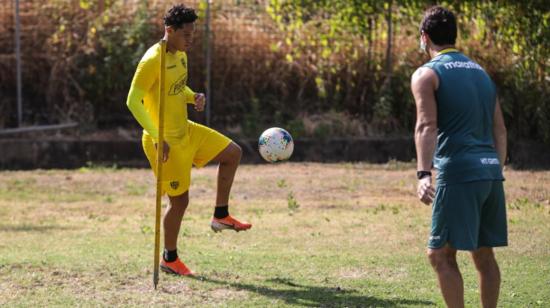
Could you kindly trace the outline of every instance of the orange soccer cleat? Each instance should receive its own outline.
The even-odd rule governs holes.
[[[171,262],[167,262],[163,259],[161,262],[160,266],[161,270],[167,273],[184,276],[189,276],[193,275],[193,274],[182,261],[178,258],[175,261]]]
[[[234,218],[229,215],[226,217],[221,219],[217,218],[214,217],[211,222],[211,229],[216,232],[219,232],[223,230],[233,230],[238,232],[240,231],[244,231],[249,229],[253,226],[250,224],[245,222],[241,222]]]

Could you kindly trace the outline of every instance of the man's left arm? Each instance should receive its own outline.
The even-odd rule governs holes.
[[[183,100],[185,104],[193,104],[196,111],[202,112],[204,109],[206,101],[205,99],[205,95],[202,93],[197,93],[193,91],[190,87],[186,85],[183,91]],[[184,55],[182,61],[186,63],[188,62],[187,57],[187,56],[184,52]],[[187,65],[184,65],[185,69],[185,74],[188,74],[187,67]]]
[[[195,105],[194,107],[196,111],[202,112],[204,109],[206,102],[205,95],[202,93],[196,93],[193,91],[187,86],[186,86],[183,92],[183,98],[185,103],[187,104],[191,104]]]
[[[195,97],[196,93],[187,86],[186,85],[183,91],[183,99],[186,104],[195,104]]]
[[[494,117],[493,124],[493,137],[495,146],[500,162],[501,168],[504,168],[504,166],[507,154],[507,131],[505,125],[502,111],[499,100],[497,99],[495,107]]]

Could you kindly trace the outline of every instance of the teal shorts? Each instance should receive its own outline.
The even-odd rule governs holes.
[[[435,249],[443,247],[448,243],[450,247],[460,250],[475,250],[481,247],[492,247],[507,246],[507,226],[505,197],[503,187],[503,181],[480,181],[447,185],[438,185],[432,209],[432,223],[430,237],[428,243],[428,248]]]

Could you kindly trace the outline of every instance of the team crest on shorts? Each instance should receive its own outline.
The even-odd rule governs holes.
[[[174,181],[170,182],[170,185],[172,189],[176,190],[179,186],[179,182],[177,181]]]

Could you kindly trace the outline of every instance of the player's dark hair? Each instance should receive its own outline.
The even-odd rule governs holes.
[[[165,26],[169,26],[178,29],[182,28],[184,24],[193,23],[198,17],[194,9],[187,7],[181,3],[170,8],[164,17],[164,22]]]
[[[452,12],[440,6],[433,6],[425,11],[423,19],[420,25],[420,31],[427,34],[432,42],[437,45],[449,45],[447,44],[455,45],[457,34],[457,29],[456,18]]]

